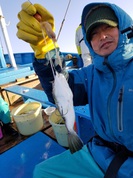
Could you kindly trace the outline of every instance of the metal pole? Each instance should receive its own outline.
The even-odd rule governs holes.
[[[1,45],[0,46],[0,63],[2,68],[6,68],[7,66],[6,67],[6,62],[4,57]]]
[[[12,50],[12,49],[9,38],[8,33],[6,27],[5,19],[4,18],[2,12],[1,5],[0,7],[0,20],[3,34],[7,48],[10,60],[12,67],[16,68],[17,67],[14,56]]]

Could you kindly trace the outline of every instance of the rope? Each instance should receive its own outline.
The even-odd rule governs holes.
[[[71,0],[69,0],[69,1],[65,14],[61,24],[61,26],[58,33],[57,40],[57,42],[60,35],[64,22],[69,8]]]

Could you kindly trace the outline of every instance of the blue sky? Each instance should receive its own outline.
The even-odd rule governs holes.
[[[59,38],[58,43],[62,52],[78,52],[76,51],[75,42],[75,31],[77,27],[80,22],[82,11],[85,5],[91,2],[96,2],[93,0],[71,0],[71,1],[65,20],[61,33]],[[17,30],[16,25],[18,21],[17,15],[21,8],[21,4],[26,1],[22,0],[0,0],[0,6],[1,6],[4,17],[7,24],[10,22],[10,24],[7,28],[8,33],[9,37],[12,47],[13,53],[33,52],[29,45],[16,37],[16,34]],[[56,34],[58,35],[59,30],[65,14],[69,0],[41,0],[35,1],[37,0],[31,0],[31,3],[38,3],[42,5],[50,11],[53,15],[55,19]],[[117,0],[102,0],[102,2],[109,2],[114,3],[124,9],[127,13],[133,17],[133,1],[131,0],[121,0],[123,1]],[[7,53],[7,51],[2,33],[1,27],[0,29],[0,39],[3,47],[4,53]],[[101,0],[97,0],[97,2],[101,2]]]

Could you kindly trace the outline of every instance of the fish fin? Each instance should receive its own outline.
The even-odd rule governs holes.
[[[83,142],[76,133],[77,132],[73,133],[75,132],[69,132],[68,135],[68,144],[70,151],[72,154],[75,153],[75,152],[80,150],[81,148],[82,150],[83,144],[84,146]]]

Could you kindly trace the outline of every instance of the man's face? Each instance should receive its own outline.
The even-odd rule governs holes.
[[[111,54],[116,48],[118,44],[119,32],[117,27],[112,27],[108,25],[104,24],[103,24],[99,26],[98,26],[92,30],[90,37],[91,35],[91,40],[90,40],[92,48],[93,48],[94,52],[101,56],[105,57]]]

